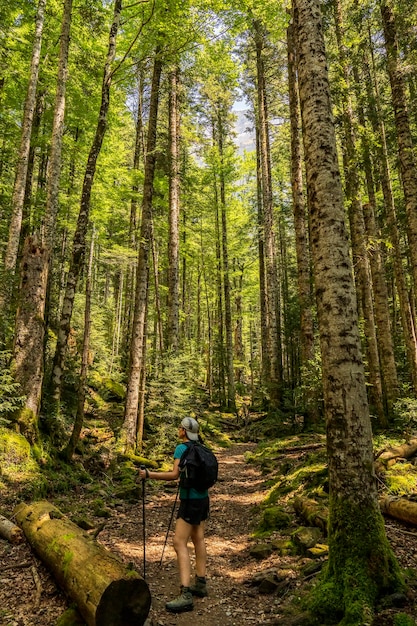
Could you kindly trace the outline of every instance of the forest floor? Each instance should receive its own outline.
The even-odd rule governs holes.
[[[172,528],[161,565],[160,561],[166,534],[175,498],[173,487],[161,490],[151,481],[146,484],[146,578],[152,595],[152,606],[148,623],[154,626],[230,626],[274,624],[285,626],[300,623],[285,610],[289,600],[298,598],[309,583],[301,573],[301,566],[307,559],[299,556],[279,556],[276,552],[260,562],[249,555],[256,541],[251,534],[259,517],[259,506],[266,494],[268,477],[255,466],[245,462],[244,452],[254,450],[255,444],[241,443],[217,451],[220,469],[218,482],[211,491],[211,515],[207,525],[208,579],[209,597],[195,600],[194,611],[177,615],[165,611],[165,603],[177,595],[179,591],[175,556],[172,546]],[[42,564],[31,551],[28,544],[12,545],[0,538],[0,626],[54,626],[60,616],[70,604]],[[126,562],[133,562],[139,572],[143,572],[143,535],[142,502],[118,505],[98,535],[99,541]],[[401,566],[415,568],[417,556],[417,531],[393,520],[386,520],[387,533]],[[286,569],[286,579],[280,590],[270,594],[261,594],[253,582],[256,573],[270,568]],[[415,588],[409,591],[407,606],[400,609],[387,609],[379,613],[374,626],[392,626],[395,612],[403,612],[413,615],[417,605]],[[72,495],[74,506],[84,496],[81,491]],[[294,516],[294,529],[298,523]]]

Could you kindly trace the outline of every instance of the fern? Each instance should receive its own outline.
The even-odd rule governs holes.
[[[21,390],[19,384],[14,379],[10,369],[10,360],[11,354],[7,351],[0,351],[0,426],[5,426],[10,424],[10,418],[14,411],[20,408],[23,404],[25,400],[25,396],[19,395]]]

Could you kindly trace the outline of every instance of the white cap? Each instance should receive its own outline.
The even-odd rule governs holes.
[[[181,422],[181,426],[185,429],[188,439],[192,441],[198,441],[199,439],[198,435],[199,429],[198,422],[194,419],[189,417],[185,417]]]

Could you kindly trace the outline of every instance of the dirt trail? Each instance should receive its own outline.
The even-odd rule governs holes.
[[[256,569],[268,568],[268,562],[257,563],[249,555],[251,530],[256,514],[256,506],[263,498],[264,482],[258,470],[244,462],[244,453],[255,448],[254,444],[236,444],[229,448],[217,451],[219,462],[219,481],[211,491],[211,515],[207,525],[208,577],[209,597],[195,600],[194,612],[177,615],[170,614],[165,609],[166,601],[178,595],[179,589],[175,554],[172,545],[174,518],[161,568],[159,564],[176,491],[172,483],[168,483],[160,491],[161,483],[150,481],[146,483],[146,577],[152,594],[152,608],[149,616],[153,626],[179,625],[184,626],[235,626],[243,624],[267,624],[277,612],[279,600],[276,595],[260,597],[253,588],[243,583],[252,577]],[[15,546],[0,538],[0,626],[54,626],[59,617],[71,603],[57,586],[48,571],[25,543]],[[99,541],[126,562],[133,563],[139,572],[143,573],[143,545],[142,502],[132,505],[121,505],[114,509],[98,537]],[[71,508],[71,502],[67,502],[67,508]],[[83,497],[81,493],[74,498]]]
[[[283,617],[283,603],[298,592],[305,582],[300,571],[303,557],[282,557],[275,552],[267,559],[256,561],[248,554],[252,545],[251,532],[259,514],[258,506],[266,492],[265,478],[258,469],[244,461],[245,452],[254,449],[255,444],[234,444],[228,449],[217,451],[220,465],[220,480],[211,491],[211,517],[207,524],[208,577],[209,597],[195,600],[194,611],[177,615],[165,611],[165,602],[178,595],[179,587],[175,555],[172,546],[172,529],[170,533],[161,568],[159,564],[175,497],[175,488],[171,482],[164,486],[155,481],[146,483],[146,577],[152,594],[152,606],[149,618],[152,626],[227,626],[289,624],[287,617]],[[0,538],[0,626],[55,626],[59,617],[71,603],[57,586],[48,571],[25,543],[15,546]],[[118,503],[98,537],[99,541],[126,562],[133,563],[139,572],[143,573],[143,545],[142,502],[131,505]],[[417,551],[417,533],[392,520],[386,520],[387,533],[401,566],[414,568]],[[286,570],[286,580],[279,592],[260,595],[257,588],[248,584],[257,571],[264,571],[269,568],[281,568]],[[395,609],[388,609],[377,615],[374,623],[380,626],[392,626]],[[417,583],[408,592],[411,615],[417,601]],[[67,509],[78,508],[71,500],[66,500]],[[84,496],[81,492],[70,496],[78,500]]]
[[[256,568],[265,568],[249,557],[250,535],[257,504],[264,498],[263,481],[258,471],[244,461],[245,452],[254,448],[253,444],[237,444],[228,449],[217,451],[220,481],[211,490],[211,514],[207,526],[208,577],[209,597],[195,600],[194,611],[177,615],[170,614],[165,609],[165,602],[179,594],[179,587],[175,555],[172,545],[172,529],[170,533],[161,568],[159,564],[167,529],[175,497],[175,492],[168,494],[152,493],[152,485],[147,482],[146,513],[146,557],[147,579],[152,595],[152,606],[150,617],[154,626],[165,626],[177,624],[183,626],[235,626],[245,624],[270,624],[271,614],[276,612],[276,597],[263,596],[262,601],[252,589],[243,583],[253,575]],[[143,565],[143,547],[141,539],[142,525],[142,509],[139,503],[125,520],[118,519],[118,528],[112,521],[100,535],[100,541],[121,555],[124,560],[133,561],[140,572]]]

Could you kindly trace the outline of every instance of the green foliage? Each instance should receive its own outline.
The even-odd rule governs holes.
[[[417,476],[417,468],[412,463],[396,463],[387,470],[384,477],[384,482],[388,491],[393,494],[400,496],[402,496],[415,493]]]
[[[394,406],[393,410],[392,427],[403,435],[404,432],[409,433],[415,431],[417,427],[417,399],[414,397],[404,397],[397,401]]]
[[[24,396],[19,395],[20,385],[16,383],[11,372],[9,365],[11,353],[7,351],[0,351],[0,427],[9,424],[14,413],[23,406],[25,398]]]
[[[47,481],[41,474],[39,466],[32,455],[30,445],[26,438],[19,434],[4,427],[0,427],[0,488],[2,489],[7,485],[8,489],[16,496],[34,489],[36,493],[42,493],[46,489]]]
[[[395,615],[394,614],[393,625],[394,626],[416,626],[416,620],[411,616],[407,614],[403,613],[399,613]]]

